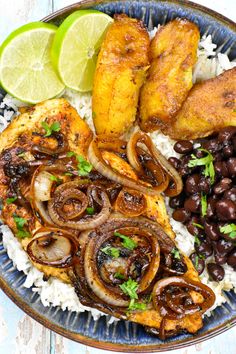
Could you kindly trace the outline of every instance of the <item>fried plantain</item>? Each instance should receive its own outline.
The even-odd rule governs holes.
[[[148,57],[149,41],[149,36],[141,21],[127,17],[123,14],[121,15],[116,15],[114,23],[109,28],[99,54],[96,69],[94,80],[92,106],[94,123],[97,134],[106,134],[121,135],[135,122],[140,87],[144,82],[149,63]]]
[[[173,118],[182,105],[188,94],[192,86],[192,73],[193,67],[197,59],[197,48],[200,35],[197,26],[189,21],[184,19],[175,19],[159,29],[152,41],[150,50],[151,66],[149,70],[147,79],[141,90],[140,99],[140,122],[141,128],[145,131],[154,131],[160,129],[164,129],[172,122]]]
[[[215,78],[207,80],[194,86],[190,92],[188,97],[176,117],[174,124],[169,129],[168,134],[175,139],[194,139],[207,136],[227,126],[236,126],[236,67],[227,71]]]

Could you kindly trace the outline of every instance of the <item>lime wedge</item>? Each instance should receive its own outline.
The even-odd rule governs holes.
[[[0,81],[2,86],[6,91],[20,100],[34,104],[56,96],[63,91],[64,86],[53,67],[50,57],[50,51],[53,39],[57,30],[56,26],[39,22],[35,22],[23,26],[11,33],[7,39],[3,43],[0,49]]]
[[[65,19],[58,29],[53,42],[51,54],[52,61],[56,68],[63,83],[68,87],[81,92],[92,91],[93,79],[96,65],[97,57],[103,39],[109,26],[114,21],[111,17],[101,12],[94,10],[80,10],[73,13]]]

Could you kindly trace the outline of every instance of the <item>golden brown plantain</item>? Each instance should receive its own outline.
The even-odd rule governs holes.
[[[184,19],[175,19],[166,25],[160,28],[152,41],[150,50],[151,66],[149,70],[147,79],[141,90],[140,99],[140,122],[141,128],[145,131],[153,131],[159,129],[164,129],[171,123],[173,118],[185,100],[192,85],[192,70],[197,58],[197,50],[199,38],[199,31],[196,25]]]
[[[94,80],[92,106],[94,123],[97,134],[113,134],[118,136],[124,133],[132,124],[135,121],[140,87],[144,82],[149,63],[148,57],[149,41],[149,36],[141,21],[127,17],[123,14],[121,15],[116,15],[114,23],[109,28],[99,54],[97,64]]]
[[[236,126],[236,68],[227,71],[215,78],[207,80],[194,86],[190,92],[180,111],[177,114],[175,122],[169,129],[168,134],[175,139],[194,139],[207,136],[214,132],[219,130],[226,126]]]

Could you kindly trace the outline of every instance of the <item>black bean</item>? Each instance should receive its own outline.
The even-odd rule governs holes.
[[[190,255],[190,258],[193,264],[199,275],[204,271],[205,266],[205,262],[203,258],[200,258],[195,252]]]
[[[226,141],[229,141],[236,133],[236,127],[230,126],[225,128],[224,128],[219,132],[218,136],[218,140],[223,143]]]
[[[190,174],[191,170],[188,166],[189,161],[191,160],[191,156],[189,155],[185,156],[183,156],[181,160],[180,166],[178,170],[179,174],[182,176],[186,176],[186,175]]]
[[[197,149],[196,148],[193,152],[193,153],[197,158],[201,158],[207,155],[206,154],[204,151]]]
[[[224,161],[216,161],[214,164],[214,168],[216,173],[217,173],[218,176],[223,177],[228,177],[229,175],[228,166],[227,168],[227,163]]]
[[[197,227],[196,224],[202,225],[201,224],[200,218],[193,216],[188,222],[186,226],[189,233],[195,236],[195,235],[199,237],[200,236],[204,235],[204,229]]]
[[[217,161],[222,161],[224,159],[224,155],[220,152],[215,153],[213,155],[215,163]]]
[[[202,176],[199,183],[199,190],[204,193],[207,194],[210,192],[211,186],[210,178],[207,178]]]
[[[205,221],[204,225],[204,229],[206,234],[210,239],[210,240],[217,241],[220,237],[217,226],[216,224],[208,221]]]
[[[172,215],[173,219],[179,222],[185,223],[190,219],[191,215],[191,213],[183,208],[179,208],[181,209],[176,209],[173,213]]]
[[[221,145],[218,140],[214,139],[210,140],[207,140],[202,143],[203,148],[211,152],[219,152],[217,151],[221,150]]]
[[[198,192],[199,190],[199,186],[200,178],[201,178],[199,174],[192,174],[194,175],[190,175],[186,180],[185,185],[185,189],[186,193],[190,194],[194,194]]]
[[[227,162],[227,166],[230,176],[234,176],[232,177],[236,176],[236,157],[231,157]]]
[[[236,266],[236,249],[234,249],[234,251],[230,253],[227,260],[227,264],[233,267],[234,269]]]
[[[170,157],[168,160],[174,168],[178,170],[178,169],[180,165],[180,160],[178,158],[174,157]]]
[[[222,199],[216,202],[216,212],[219,219],[223,221],[232,220],[236,219],[236,204],[230,200],[228,199]]]
[[[223,149],[222,151],[224,156],[225,157],[227,158],[233,156],[234,151],[234,147],[231,145],[226,145]]]
[[[201,202],[201,198],[200,194],[194,194],[187,198],[184,203],[184,208],[189,211],[192,212],[196,213],[200,213]]]
[[[222,266],[218,264],[213,263],[209,263],[207,266],[207,269],[209,274],[212,278],[212,279],[216,281],[220,281],[223,280],[225,273],[225,272]]]
[[[230,189],[224,193],[224,198],[227,199],[232,200],[230,201],[236,202],[236,187],[234,187]]]
[[[199,244],[197,243],[194,244],[195,251],[196,249],[197,254],[202,255],[206,258],[210,257],[213,253],[213,249],[211,244],[208,242],[204,241]]]
[[[228,178],[223,178],[221,181],[214,186],[213,190],[215,194],[221,194],[223,193],[227,190],[231,188],[232,180]]]
[[[221,255],[225,255],[232,251],[234,247],[234,243],[232,241],[228,240],[226,240],[222,238],[223,239],[220,239],[217,243],[217,250]]]
[[[216,252],[214,256],[215,260],[216,263],[220,265],[222,265],[226,263],[227,261],[227,255],[223,255],[217,252]]]
[[[175,197],[170,198],[169,202],[169,206],[174,209],[179,208],[181,208],[184,204],[184,196],[185,195],[181,194]]]
[[[179,140],[181,141],[177,141],[174,146],[174,150],[178,153],[182,154],[186,154],[192,152],[193,148],[193,144],[189,141],[185,140]]]

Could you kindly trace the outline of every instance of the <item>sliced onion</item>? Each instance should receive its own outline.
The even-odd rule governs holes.
[[[52,176],[53,175],[46,171],[40,171],[36,176],[34,180],[34,195],[37,201],[41,201],[41,202],[50,200],[51,195],[51,189],[53,184],[53,180],[51,178]]]
[[[71,266],[74,254],[78,251],[78,245],[74,238],[68,233],[64,231],[54,228],[40,228],[36,233],[32,241],[28,244],[27,248],[27,252],[30,257],[33,261],[38,263],[55,267],[63,268]]]
[[[96,228],[107,220],[109,216],[111,211],[111,207],[109,199],[106,193],[102,188],[95,185],[89,187],[94,191],[99,191],[101,210],[98,214],[95,214],[89,218],[83,217],[77,220],[71,220],[71,217],[67,217],[66,213],[63,214],[62,211],[63,205],[69,200],[77,199],[82,201],[82,205],[80,210],[76,216],[74,213],[72,218],[82,215],[80,214],[86,209],[87,205],[87,197],[83,193],[76,189],[81,187],[81,183],[76,180],[76,181],[64,183],[56,189],[54,195],[48,203],[48,209],[49,215],[55,224],[62,227],[79,230],[84,230]]]
[[[167,196],[174,196],[178,195],[182,191],[183,185],[182,180],[179,174],[155,146],[152,141],[150,137],[146,134],[140,131],[139,131],[132,134],[127,145],[127,156],[129,161],[132,166],[136,171],[145,175],[142,165],[138,157],[138,153],[140,152],[140,148],[138,148],[138,143],[144,144],[147,150],[147,153],[151,155],[153,161],[148,162],[151,168],[151,170],[156,179],[159,184],[158,186],[153,186],[152,188],[157,191],[160,192],[164,191]],[[169,179],[171,180],[171,184],[169,186]],[[161,171],[165,173],[161,176]]]
[[[43,141],[40,141],[39,144],[35,145],[32,146],[31,151],[34,153],[38,153],[51,156],[52,155],[60,154],[65,152],[68,151],[68,142],[64,134],[60,133],[53,132],[53,135],[49,137],[40,136],[40,139],[43,140]],[[44,145],[44,141],[47,141],[47,139],[52,139],[52,138],[56,140],[57,144],[57,146],[55,149],[51,149],[51,148]]]
[[[144,214],[145,210],[146,210],[147,204],[145,197],[143,194],[136,190],[132,190],[127,188],[123,188],[120,192],[116,200],[116,209],[121,213],[127,216],[128,217],[133,217],[138,216],[142,214]]]
[[[100,141],[100,137],[96,137],[90,144],[88,151],[88,158],[96,170],[101,174],[107,178],[129,188],[137,190],[145,194],[150,195],[159,195],[160,192],[147,185],[147,183],[140,181],[136,181],[124,175],[117,171],[114,171],[110,165],[106,162],[102,156],[101,149],[105,149],[105,143]]]
[[[114,238],[114,231],[118,232],[124,235],[137,235],[137,237],[144,237],[146,241],[150,244],[152,257],[147,269],[139,282],[138,293],[144,292],[150,285],[154,279],[158,270],[160,261],[160,249],[158,239],[155,232],[153,232],[151,228],[147,228],[148,221],[145,221],[141,218],[131,218],[133,219],[125,218],[112,218],[95,231],[88,240],[84,256],[84,269],[87,283],[96,296],[106,303],[113,306],[126,307],[128,306],[129,301],[125,300],[124,295],[119,288],[119,287],[111,285],[106,282],[104,282],[100,274],[101,263],[98,264],[98,254],[103,244]],[[132,252],[138,252],[138,249]]]

